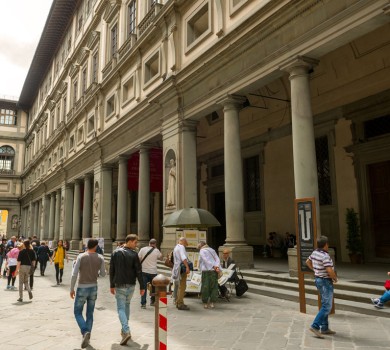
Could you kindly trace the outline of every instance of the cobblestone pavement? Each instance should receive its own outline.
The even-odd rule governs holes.
[[[390,349],[390,317],[363,316],[353,313],[338,311],[330,319],[331,328],[338,332],[335,336],[328,336],[324,339],[314,338],[308,330],[316,312],[316,308],[308,306],[306,314],[300,314],[298,303],[260,296],[247,294],[240,298],[233,297],[230,303],[223,301],[218,302],[214,310],[204,310],[201,301],[195,296],[186,297],[186,302],[192,311],[177,311],[169,298],[168,317],[168,350],[185,350],[238,349],[242,350],[273,349],[349,349],[370,350]],[[5,291],[6,283],[5,279],[0,279],[0,350],[9,350],[80,349],[81,336],[73,315],[73,301],[69,296],[71,261],[65,267],[64,284],[56,287],[53,265],[48,266],[47,276],[41,278],[36,271],[32,302],[28,301],[27,292],[24,292],[24,303],[17,303],[18,291]],[[99,280],[99,292],[94,317],[94,324],[89,349],[114,350],[128,348],[154,350],[154,308],[141,309],[139,293],[135,293],[131,305],[131,317],[130,324],[132,337],[127,346],[120,346],[120,324],[117,316],[115,299],[109,292],[108,276]],[[383,310],[385,315],[390,316],[389,310]]]

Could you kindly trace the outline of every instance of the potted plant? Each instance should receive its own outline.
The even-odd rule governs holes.
[[[360,233],[360,228],[358,214],[353,208],[347,208],[346,211],[347,238],[347,243],[346,247],[348,250],[351,263],[361,263],[362,261],[363,245]]]

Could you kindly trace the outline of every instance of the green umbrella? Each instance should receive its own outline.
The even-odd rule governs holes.
[[[190,207],[178,210],[170,214],[167,218],[162,226],[165,227],[195,228],[206,228],[210,227],[221,226],[218,220],[208,211],[203,209]]]

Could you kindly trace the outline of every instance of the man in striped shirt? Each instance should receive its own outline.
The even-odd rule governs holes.
[[[334,270],[333,262],[328,253],[329,246],[328,245],[328,238],[325,236],[320,236],[317,240],[317,249],[312,252],[312,253],[306,261],[306,265],[312,270],[314,271],[315,279],[315,283],[321,297],[321,307],[311,326],[310,331],[314,333],[316,337],[323,339],[325,334],[330,335],[336,334],[337,333],[329,329],[328,316],[332,308],[333,296],[333,283],[337,283],[337,276]]]

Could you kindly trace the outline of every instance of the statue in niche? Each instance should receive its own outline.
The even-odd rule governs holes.
[[[95,182],[94,191],[93,211],[93,220],[94,222],[98,222],[99,220],[99,203],[100,199],[99,186],[98,182]]]
[[[17,215],[13,215],[12,217],[11,224],[11,228],[15,230],[16,229],[18,228],[18,217]]]
[[[168,208],[175,207],[176,203],[176,167],[174,159],[170,159],[170,169],[168,175],[168,182],[166,200],[166,204]]]

